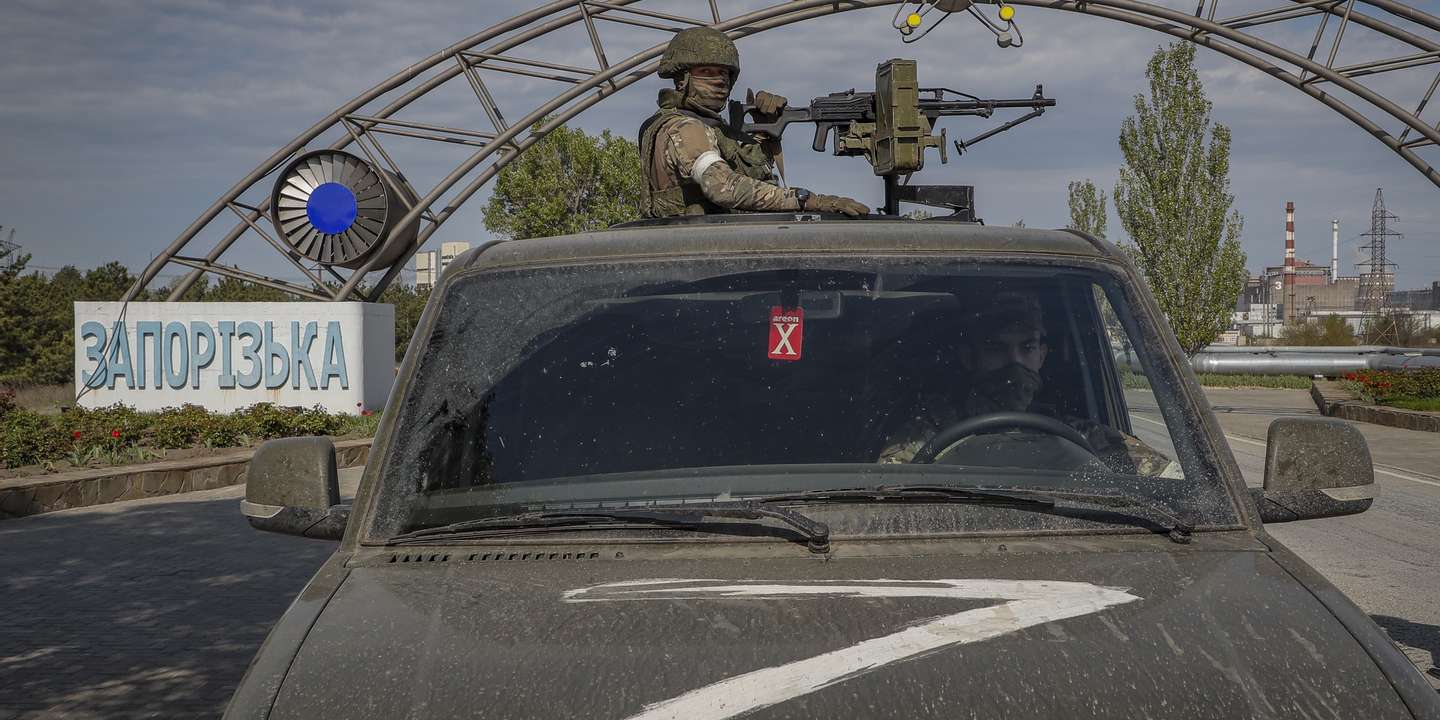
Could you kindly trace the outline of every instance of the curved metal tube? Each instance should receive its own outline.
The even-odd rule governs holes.
[[[1191,358],[1192,367],[1197,372],[1220,374],[1299,375],[1318,375],[1334,377],[1361,370],[1395,370],[1429,368],[1440,368],[1440,358],[1434,355],[1406,356],[1383,354],[1360,355],[1350,354],[1311,353],[1307,354],[1295,353],[1275,356],[1223,354],[1203,352]]]
[[[1010,0],[1017,4],[1088,14],[1155,30],[1202,45],[1274,76],[1328,106],[1383,142],[1440,188],[1440,173],[1368,117],[1259,55],[1290,63],[1361,98],[1439,146],[1440,132],[1391,101],[1330,68],[1265,41],[1202,18],[1139,0]],[[442,63],[454,64],[426,79],[371,116],[384,119],[462,72],[454,56],[498,36],[537,23],[541,23],[482,51],[497,54],[585,18],[578,0],[556,0],[497,24],[429,56],[346,103],[272,155],[213,204],[162,253],[153,260],[126,294],[127,302],[154,279],[155,275],[226,207],[270,173],[296,151],[361,108]],[[664,48],[659,44],[597,72],[510,125],[448,175],[404,216],[399,225],[414,221],[499,148],[501,154],[437,213],[398,263],[390,268],[372,294],[372,300],[391,282],[411,255],[465,202],[508,163],[558,125],[652,72],[654,67],[642,64],[657,57]],[[738,38],[818,16],[895,4],[901,0],[797,0],[762,9],[713,25]],[[1440,44],[1350,8],[1348,14],[1338,5],[1314,6],[1427,52],[1440,50]],[[1390,0],[1357,0],[1430,29],[1440,31],[1440,18]],[[374,258],[353,272],[332,298],[341,300],[354,294],[359,282],[374,269]],[[214,263],[248,227],[243,221],[231,229],[206,258]],[[171,295],[174,300],[204,272],[198,268],[186,276]],[[548,116],[551,120],[521,141],[514,138]],[[342,136],[331,147],[342,150],[356,139]],[[252,223],[263,216],[265,202],[248,214]],[[628,5],[640,0],[610,0],[608,6]],[[590,7],[590,16],[607,12],[604,6]],[[564,107],[592,89],[596,93]],[[557,19],[544,19],[571,10]]]
[[[1152,20],[1144,16],[1110,8],[1092,6],[1080,12],[1141,26],[1201,45],[1263,71],[1312,97],[1363,129],[1402,157],[1435,185],[1440,188],[1440,172],[1409,148],[1402,146],[1396,137],[1342,101],[1310,84],[1302,82],[1297,76],[1274,66],[1251,54],[1229,45],[1211,42],[1209,36],[1197,37],[1193,31]],[[1042,0],[1011,0],[1015,3],[1062,9],[1072,9],[1064,6],[1091,5],[1085,0],[1071,2],[1047,3]]]
[[[1440,145],[1440,133],[1401,108],[1329,68],[1267,42],[1243,34],[1216,23],[1145,3],[1128,0],[1012,0],[1018,4],[1099,15],[1166,32],[1216,50],[1259,68],[1324,102],[1354,120],[1384,142],[1388,134],[1340,102],[1300,81],[1298,77],[1237,49],[1211,43],[1209,39],[1168,27],[1157,27],[1143,18],[1147,12],[1174,23],[1186,25],[1286,60],[1351,92],[1384,110]],[[546,103],[459,166],[418,203],[397,226],[403,227],[483,161],[496,145],[514,138],[521,126],[538,121],[581,94],[661,53],[664,45],[657,45],[617,64]],[[726,30],[796,11],[814,8],[829,9],[825,14],[891,4],[895,0],[849,0],[843,3],[810,0],[790,3],[778,14],[775,8],[768,8],[714,26]],[[1404,156],[1439,188],[1440,173],[1392,138],[1387,144]],[[374,266],[373,258],[355,273],[335,294],[336,300],[345,297]],[[399,271],[393,267],[378,284],[375,293],[381,292]],[[764,27],[768,29],[807,18],[796,17]],[[433,226],[421,234],[427,239],[433,231]],[[620,87],[640,78],[631,76]],[[1116,12],[1105,12],[1107,5]],[[752,34],[731,32],[735,35]]]
[[[596,95],[592,95],[556,114],[546,116],[551,118],[535,132],[518,142],[515,150],[505,150],[510,156],[487,167],[460,191],[441,215],[442,222],[499,172],[509,160],[540,140],[554,128],[579,114],[614,92],[650,75],[658,68],[658,60],[638,69],[622,80],[602,86]],[[835,13],[833,1],[819,0],[806,4],[814,7],[802,10],[794,16],[787,15],[766,21],[750,22],[744,26],[745,34],[751,34],[816,17]],[[404,264],[438,229],[441,223],[434,223],[421,231],[405,260],[392,266],[372,291],[369,300],[374,301],[399,274]],[[650,49],[653,53],[649,57],[658,57],[663,50],[663,44]],[[867,6],[878,6],[900,1],[896,0],[879,0]]]
[[[1212,35],[1216,35],[1291,63],[1327,80],[1380,108],[1440,146],[1440,132],[1394,103],[1334,70],[1266,41],[1252,37],[1213,22],[1168,9],[1132,0],[1085,0],[1084,5],[1110,5],[1133,13],[1138,9],[1169,21],[1188,25]],[[1043,0],[1018,0],[1018,4],[1043,4]]]
[[[583,94],[603,84],[609,84],[613,92],[647,76],[651,72],[639,72],[617,81],[619,75],[630,73],[642,63],[659,57],[666,46],[663,42],[617,63],[546,102],[496,136],[492,142],[481,148],[443,179],[412,208],[395,226],[404,227],[415,219],[498,148],[510,143],[518,134]],[[760,31],[747,29],[748,25],[774,19],[778,21],[792,13],[796,17],[762,28],[767,29],[813,17],[802,12],[820,8],[817,16],[892,4],[900,0],[794,0],[788,3],[756,11],[712,26],[735,37],[743,37]],[[347,296],[367,273],[374,269],[375,260],[373,256],[333,295],[337,299]],[[405,255],[406,260],[417,249],[418,245]],[[376,291],[384,291],[380,285]]]
[[[1301,354],[1366,355],[1440,356],[1440,348],[1409,348],[1393,346],[1366,345],[1356,346],[1236,346],[1214,345],[1204,349],[1201,353],[1208,354],[1237,355],[1275,355],[1296,353]]]
[[[387,118],[434,89],[461,74],[462,70],[457,65],[436,74],[373,114],[376,118]],[[529,41],[582,20],[582,14],[576,11],[506,39],[481,51],[490,54],[500,54]],[[386,81],[352,100],[351,105],[358,103],[360,107],[397,88],[414,75],[396,74]],[[206,257],[207,262],[214,262],[249,228],[246,222],[238,222]],[[177,301],[203,274],[205,270],[195,269],[185,276],[170,293],[168,300]],[[328,118],[308,129],[300,138],[306,138],[301,145],[308,143],[320,134],[334,126],[334,121],[327,123]],[[269,208],[269,196],[256,203],[256,211],[248,213],[249,222],[258,222]],[[343,150],[355,141],[348,133],[331,144],[330,149]],[[257,182],[289,158],[287,154],[277,160],[275,154],[265,162],[275,164],[260,175]],[[489,28],[458,44],[474,40],[477,44],[494,37]],[[124,299],[129,300],[150,280],[137,281]],[[221,208],[227,203],[234,200],[250,186],[246,186],[227,200],[218,201],[216,205]],[[612,5],[622,6],[634,3],[641,0],[610,0]],[[157,273],[164,263],[156,264],[158,257],[146,268],[147,273],[153,267]],[[574,5],[574,0],[566,0],[552,5]],[[337,111],[329,117],[341,117],[350,113]],[[186,239],[183,233],[177,242],[182,248]],[[448,55],[428,67],[449,59]],[[443,53],[430,56],[431,61]],[[172,248],[179,250],[173,243]],[[386,83],[397,83],[392,86]]]
[[[345,104],[315,124],[273,154],[214,203],[182,233],[166,252],[158,256],[150,263],[123,300],[127,302],[148,284],[174,253],[178,251],[228,205],[266,175],[273,171],[296,151],[327,130],[335,126],[342,118],[388,92],[395,89],[456,54],[504,33],[521,28],[549,15],[577,6],[576,0],[555,0],[533,10],[513,17],[470,36],[393,75]],[[577,10],[567,24],[582,20],[581,14]],[[615,4],[630,4],[638,0],[614,0]],[[342,149],[349,142],[341,142],[335,149]]]

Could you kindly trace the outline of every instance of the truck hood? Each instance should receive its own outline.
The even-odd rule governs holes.
[[[1260,551],[1093,552],[830,559],[632,560],[548,552],[526,562],[469,550],[353,569],[308,635],[278,695],[272,718],[686,718],[941,718],[980,717],[1394,718],[1410,716],[1389,683],[1356,641],[1303,586]]]

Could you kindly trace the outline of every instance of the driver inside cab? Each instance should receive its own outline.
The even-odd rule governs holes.
[[[942,392],[920,392],[914,412],[888,432],[878,463],[909,463],[930,439],[946,428],[970,418],[1001,412],[1028,412],[1053,417],[1080,431],[1096,454],[1111,470],[1128,474],[1178,476],[1179,467],[1166,456],[1114,428],[1086,418],[1061,416],[1055,409],[1034,400],[1042,388],[1041,372],[1050,353],[1041,304],[1036,296],[1015,290],[990,293],[975,292],[960,325],[960,339],[953,358],[963,376]]]

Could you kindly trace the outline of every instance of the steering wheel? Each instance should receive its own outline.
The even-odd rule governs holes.
[[[1003,429],[1017,428],[1041,432],[1068,440],[1094,456],[1098,455],[1085,436],[1074,428],[1052,417],[1028,412],[1008,411],[982,414],[953,424],[943,429],[922,446],[910,462],[915,463],[933,463],[937,455],[957,442],[972,435],[988,434]]]

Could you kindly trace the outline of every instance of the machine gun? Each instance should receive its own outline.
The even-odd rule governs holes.
[[[823,152],[832,144],[834,156],[865,156],[878,176],[885,178],[885,213],[898,216],[901,201],[949,208],[958,219],[974,219],[973,186],[917,185],[901,184],[899,179],[923,168],[926,148],[937,147],[942,163],[948,162],[946,133],[943,128],[938,136],[930,133],[941,116],[975,116],[989,119],[1000,108],[1030,108],[1029,113],[966,140],[953,142],[957,153],[962,154],[973,145],[1040,115],[1056,101],[1045,97],[1039,84],[1029,99],[983,99],[946,88],[919,88],[916,60],[892,59],[876,67],[876,92],[845,91],[813,99],[807,107],[787,107],[776,117],[747,122],[745,116],[755,117],[753,99],[729,102],[730,125],[743,132],[768,135],[778,140],[790,123],[807,122],[816,125],[812,149]]]

